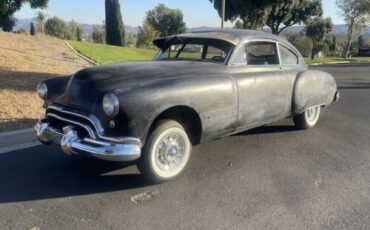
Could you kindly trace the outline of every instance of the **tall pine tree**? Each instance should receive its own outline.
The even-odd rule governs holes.
[[[30,35],[35,36],[36,35],[36,31],[35,26],[33,22],[31,22],[30,25]]]
[[[105,0],[106,20],[106,40],[107,44],[112,45],[120,46],[124,46],[125,42],[125,31],[121,13],[119,0]]]

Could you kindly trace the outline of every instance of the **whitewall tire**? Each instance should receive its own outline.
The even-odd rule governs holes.
[[[156,183],[161,183],[173,179],[182,173],[186,167],[191,155],[192,145],[187,133],[182,125],[175,121],[171,120],[162,120],[157,123],[153,131],[149,135],[147,142],[143,150],[143,154],[137,165],[142,174],[150,181]]]
[[[321,108],[320,106],[315,106],[317,107],[313,107],[306,109],[304,113],[297,115],[294,116],[293,119],[296,126],[300,129],[308,129],[312,128],[316,125],[318,121],[320,116]]]

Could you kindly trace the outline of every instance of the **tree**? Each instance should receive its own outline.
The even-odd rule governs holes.
[[[26,29],[22,28],[21,28],[16,32],[19,34],[29,35],[28,34],[28,33]]]
[[[271,10],[272,4],[276,1],[270,0],[226,0],[225,9],[225,20],[229,20],[233,22],[239,18],[243,23],[243,29],[262,29],[266,22],[268,16]],[[222,11],[222,0],[208,0],[213,4],[215,9],[217,10],[221,17]]]
[[[287,28],[294,25],[302,23],[306,23],[310,18],[317,16],[322,16],[323,12],[321,0],[277,0],[272,6],[266,22],[266,25],[271,28],[272,33],[278,35]]]
[[[12,31],[16,21],[15,17],[13,16],[15,12],[16,12],[21,9],[21,8],[25,3],[29,3],[31,7],[31,8],[35,9],[36,8],[43,8],[47,7],[48,0],[0,0],[0,26],[3,30],[4,31],[8,32]]]
[[[44,33],[45,31],[45,22],[47,17],[43,12],[39,11],[36,15],[37,27],[37,31],[41,33]]]
[[[101,44],[105,42],[106,38],[105,40],[105,31],[103,26],[97,25],[93,25],[92,39],[94,43],[101,43]]]
[[[344,19],[348,26],[347,37],[346,45],[344,53],[344,58],[348,58],[350,52],[352,40],[354,35],[359,33],[364,27],[369,20],[370,10],[370,0],[338,0],[336,1],[338,8],[339,8]]]
[[[311,39],[305,36],[300,36],[293,42],[291,43],[299,50],[303,57],[309,57],[311,55],[312,51],[312,47],[313,45]]]
[[[69,31],[70,29],[71,40],[77,40],[77,31],[79,26],[78,22],[73,19],[68,23]]]
[[[68,40],[71,39],[71,34],[70,30],[65,22],[61,19],[57,17],[54,17],[47,20],[45,26],[45,30],[46,34],[56,37],[60,39],[64,39]]]
[[[83,31],[83,27],[79,26],[78,26],[76,31],[76,35],[77,41],[81,42],[83,40],[82,36],[84,29]]]
[[[366,47],[370,46],[370,37],[364,37],[363,35],[358,38],[358,42],[360,47]]]
[[[327,18],[317,17],[310,20],[309,21],[307,25],[306,32],[306,36],[310,38],[312,41],[312,48],[311,57],[312,61],[315,57],[315,55],[318,51],[318,45],[326,38],[329,33],[331,33],[333,26],[331,18]]]
[[[73,19],[71,20],[73,21],[69,22],[68,26],[70,31],[72,41],[73,40],[82,41],[83,27],[80,26],[78,22]]]
[[[181,10],[177,9],[171,9],[162,4],[157,5],[154,9],[147,12],[146,15],[146,22],[150,25],[156,30],[159,31],[161,36],[168,36],[170,35],[184,33],[186,30],[186,25],[183,19],[183,14]]]
[[[30,35],[35,36],[36,35],[36,31],[35,26],[33,22],[31,22],[30,25]]]
[[[106,20],[106,41],[108,45],[124,46],[125,44],[125,31],[122,17],[120,5],[119,0],[105,0]]]
[[[157,38],[160,37],[160,32],[158,31],[152,26],[149,23],[145,22],[142,24],[144,25],[139,27],[139,31],[137,37],[137,47],[153,48],[153,44],[152,41]]]
[[[238,19],[235,23],[233,28],[236,29],[243,29],[243,22],[239,20]]]
[[[127,33],[126,36],[125,40],[126,42],[126,46],[129,47],[135,47],[137,43],[137,37],[136,35],[131,33]]]
[[[330,52],[335,53],[337,50],[337,43],[336,36],[333,36],[331,41],[329,43],[329,48]]]

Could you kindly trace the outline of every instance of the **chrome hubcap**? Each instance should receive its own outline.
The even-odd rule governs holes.
[[[181,135],[175,134],[170,134],[165,136],[160,140],[158,145],[156,149],[156,158],[155,156],[157,166],[162,170],[167,171],[171,171],[177,168],[181,163],[184,157],[185,151],[185,141]]]
[[[307,115],[307,119],[311,122],[315,121],[316,118],[318,114],[318,107],[312,107],[314,108],[307,109],[306,113]]]

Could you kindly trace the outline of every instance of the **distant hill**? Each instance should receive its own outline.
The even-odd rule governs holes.
[[[26,28],[24,29],[29,30],[31,22],[35,22],[35,19],[18,19],[17,23],[15,27],[15,31],[21,28]],[[345,35],[346,35],[347,31],[347,26],[345,25],[334,25],[333,30],[333,34],[338,36]],[[302,32],[305,28],[305,26],[294,26],[288,28],[283,32],[288,33],[298,33]],[[91,24],[80,24],[84,27],[84,31],[86,35],[90,35],[92,33],[93,29],[93,25]],[[131,34],[137,34],[138,32],[138,27],[127,25],[125,25],[126,31]],[[210,29],[215,29],[215,27],[200,26],[202,27],[197,27],[189,28],[189,31],[205,30]],[[363,34],[363,35],[368,36],[370,36],[370,26],[364,29]],[[270,31],[266,27],[265,32]]]
[[[17,19],[17,23],[15,27],[14,28],[15,31],[20,29],[21,28],[28,30],[30,29],[30,23],[32,22],[36,23],[36,19],[32,18],[34,19]],[[84,29],[84,31],[85,35],[89,35],[92,34],[93,30],[93,25],[91,24],[81,24]],[[126,31],[128,33],[133,34],[137,34],[138,32],[138,27],[131,26],[129,25],[125,25]]]
[[[334,25],[332,34],[333,33],[335,35],[342,35],[342,36],[347,34],[347,25]],[[289,27],[283,31],[285,32],[283,33],[299,33],[304,32],[304,30],[306,26],[291,26],[293,27]],[[208,30],[213,29],[217,29],[214,27],[201,26],[201,27],[190,28],[189,31]],[[363,30],[363,35],[368,36],[370,36],[370,26],[369,26]],[[264,31],[266,32],[270,32],[270,30],[269,28],[265,28]]]
[[[339,35],[339,36],[348,34],[347,33],[347,25],[334,25],[333,28],[333,32],[331,32],[335,35]],[[289,27],[283,32],[290,33],[299,33],[304,31],[305,27],[306,26],[292,26],[294,27]],[[367,26],[363,31],[363,33],[362,34],[366,36],[370,36],[370,26]]]

